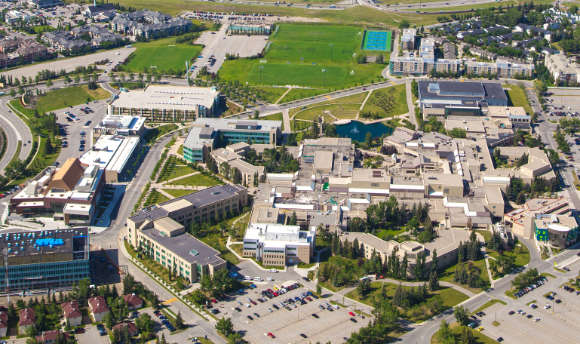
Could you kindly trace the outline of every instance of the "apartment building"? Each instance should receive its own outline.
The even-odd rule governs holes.
[[[575,57],[567,57],[563,51],[558,54],[545,54],[545,59],[544,63],[546,67],[550,72],[556,81],[556,82],[567,83],[571,83],[575,84],[580,82],[580,67],[577,62]]]
[[[498,59],[496,62],[490,62],[468,61],[465,64],[466,73],[470,75],[495,75],[502,78],[532,77],[534,72],[534,64],[515,63],[504,59]]]
[[[403,30],[401,38],[401,45],[404,50],[415,50],[416,32],[417,32],[416,28],[408,28]]]
[[[218,269],[225,268],[226,262],[219,256],[219,252],[187,233],[186,228],[193,222],[203,223],[224,218],[229,214],[238,213],[248,203],[246,189],[239,186],[226,184],[209,188],[162,203],[142,210],[127,220],[127,225],[129,230],[128,239],[134,248],[141,248],[153,259],[163,266],[192,282],[196,281],[205,273],[212,273]]]
[[[295,226],[267,223],[251,223],[247,229],[243,241],[243,256],[248,257],[254,257],[263,264],[277,266],[293,265],[301,262],[309,264],[311,261],[315,245],[316,229],[315,227],[305,231],[300,230],[300,226]]]

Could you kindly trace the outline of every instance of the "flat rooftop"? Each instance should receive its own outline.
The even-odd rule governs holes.
[[[142,231],[142,234],[149,238],[151,240],[158,243],[168,249],[173,253],[188,262],[203,265],[209,264],[216,265],[226,262],[221,258],[219,256],[220,252],[209,246],[191,235],[187,233],[172,237],[167,237],[154,228],[150,228]]]
[[[146,220],[154,221],[161,218],[169,215],[169,209],[174,209],[176,204],[179,204],[187,206],[191,205],[194,208],[199,208],[219,201],[228,199],[241,192],[244,188],[240,186],[227,184],[212,187],[173,199],[151,207],[142,210],[130,218],[135,222],[139,223]]]
[[[7,250],[9,265],[21,265],[42,262],[58,261],[57,256],[61,260],[72,259],[73,252],[84,251],[88,244],[88,228],[76,228],[74,229],[65,229],[34,231],[22,231],[16,232],[0,233],[0,251]],[[0,255],[0,261],[4,262],[4,255]]]
[[[143,90],[134,90],[127,92],[121,92],[118,97],[112,102],[113,107],[141,109],[139,108],[190,111],[195,111],[200,104],[206,108],[212,108],[215,100],[219,95],[219,91],[212,87],[197,87],[175,86],[149,86]]]
[[[240,120],[236,119],[214,118],[199,118],[193,123],[195,125],[213,128],[214,130],[227,131],[233,130],[246,131],[256,131],[269,132],[272,130],[281,130],[282,123],[281,121],[267,120]]]

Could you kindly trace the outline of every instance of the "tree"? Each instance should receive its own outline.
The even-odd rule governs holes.
[[[201,292],[201,290],[197,289],[189,295],[192,301],[193,302],[198,305],[204,305],[208,300],[204,293]]]
[[[458,323],[465,326],[466,325],[469,323],[469,317],[467,313],[467,312],[463,306],[459,306],[454,309],[454,315]]]
[[[106,327],[110,330],[111,330],[114,324],[113,316],[111,312],[108,312],[104,317],[104,322]]]
[[[436,272],[435,270],[431,272],[429,278],[429,289],[432,291],[439,289],[438,277],[437,270]]]
[[[322,289],[319,283],[317,283],[316,286],[316,293],[317,295],[321,295],[322,291]]]
[[[215,326],[216,330],[222,334],[227,337],[228,336],[234,331],[233,326],[233,324],[230,318],[222,318],[217,321],[217,322]]]
[[[295,211],[294,211],[291,216],[289,220],[288,221],[288,225],[297,225],[297,215]]]
[[[361,280],[358,286],[357,285],[357,290],[359,294],[362,298],[365,298],[371,291],[371,286],[370,279],[364,278],[366,279]]]
[[[185,324],[184,323],[180,312],[179,311],[175,319],[175,325],[177,329],[181,329],[185,328]]]

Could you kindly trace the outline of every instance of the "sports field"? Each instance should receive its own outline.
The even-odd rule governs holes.
[[[378,51],[391,52],[392,46],[392,31],[381,31],[367,30],[364,35],[363,50],[368,51]]]
[[[221,78],[227,80],[237,80],[255,85],[289,85],[310,86],[326,88],[342,88],[364,82],[374,81],[379,75],[384,66],[379,64],[356,64],[356,54],[360,53],[360,45],[363,35],[362,28],[355,26],[316,24],[280,24],[277,31],[272,35],[270,45],[263,59],[242,59],[226,61],[219,72]]]
[[[152,72],[154,69],[163,74],[177,74],[181,72],[185,72],[185,61],[197,57],[202,50],[202,46],[182,43],[176,45],[175,36],[147,42],[143,42],[134,44],[136,51],[131,54],[126,62],[120,68],[125,71],[138,73],[145,72]]]

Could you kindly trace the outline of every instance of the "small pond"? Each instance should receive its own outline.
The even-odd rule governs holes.
[[[393,132],[393,128],[389,127],[382,123],[365,124],[361,122],[357,121],[351,121],[346,124],[337,124],[336,129],[338,136],[351,138],[352,140],[361,142],[365,141],[367,133],[370,133],[373,139],[378,138],[384,135],[389,135]]]

